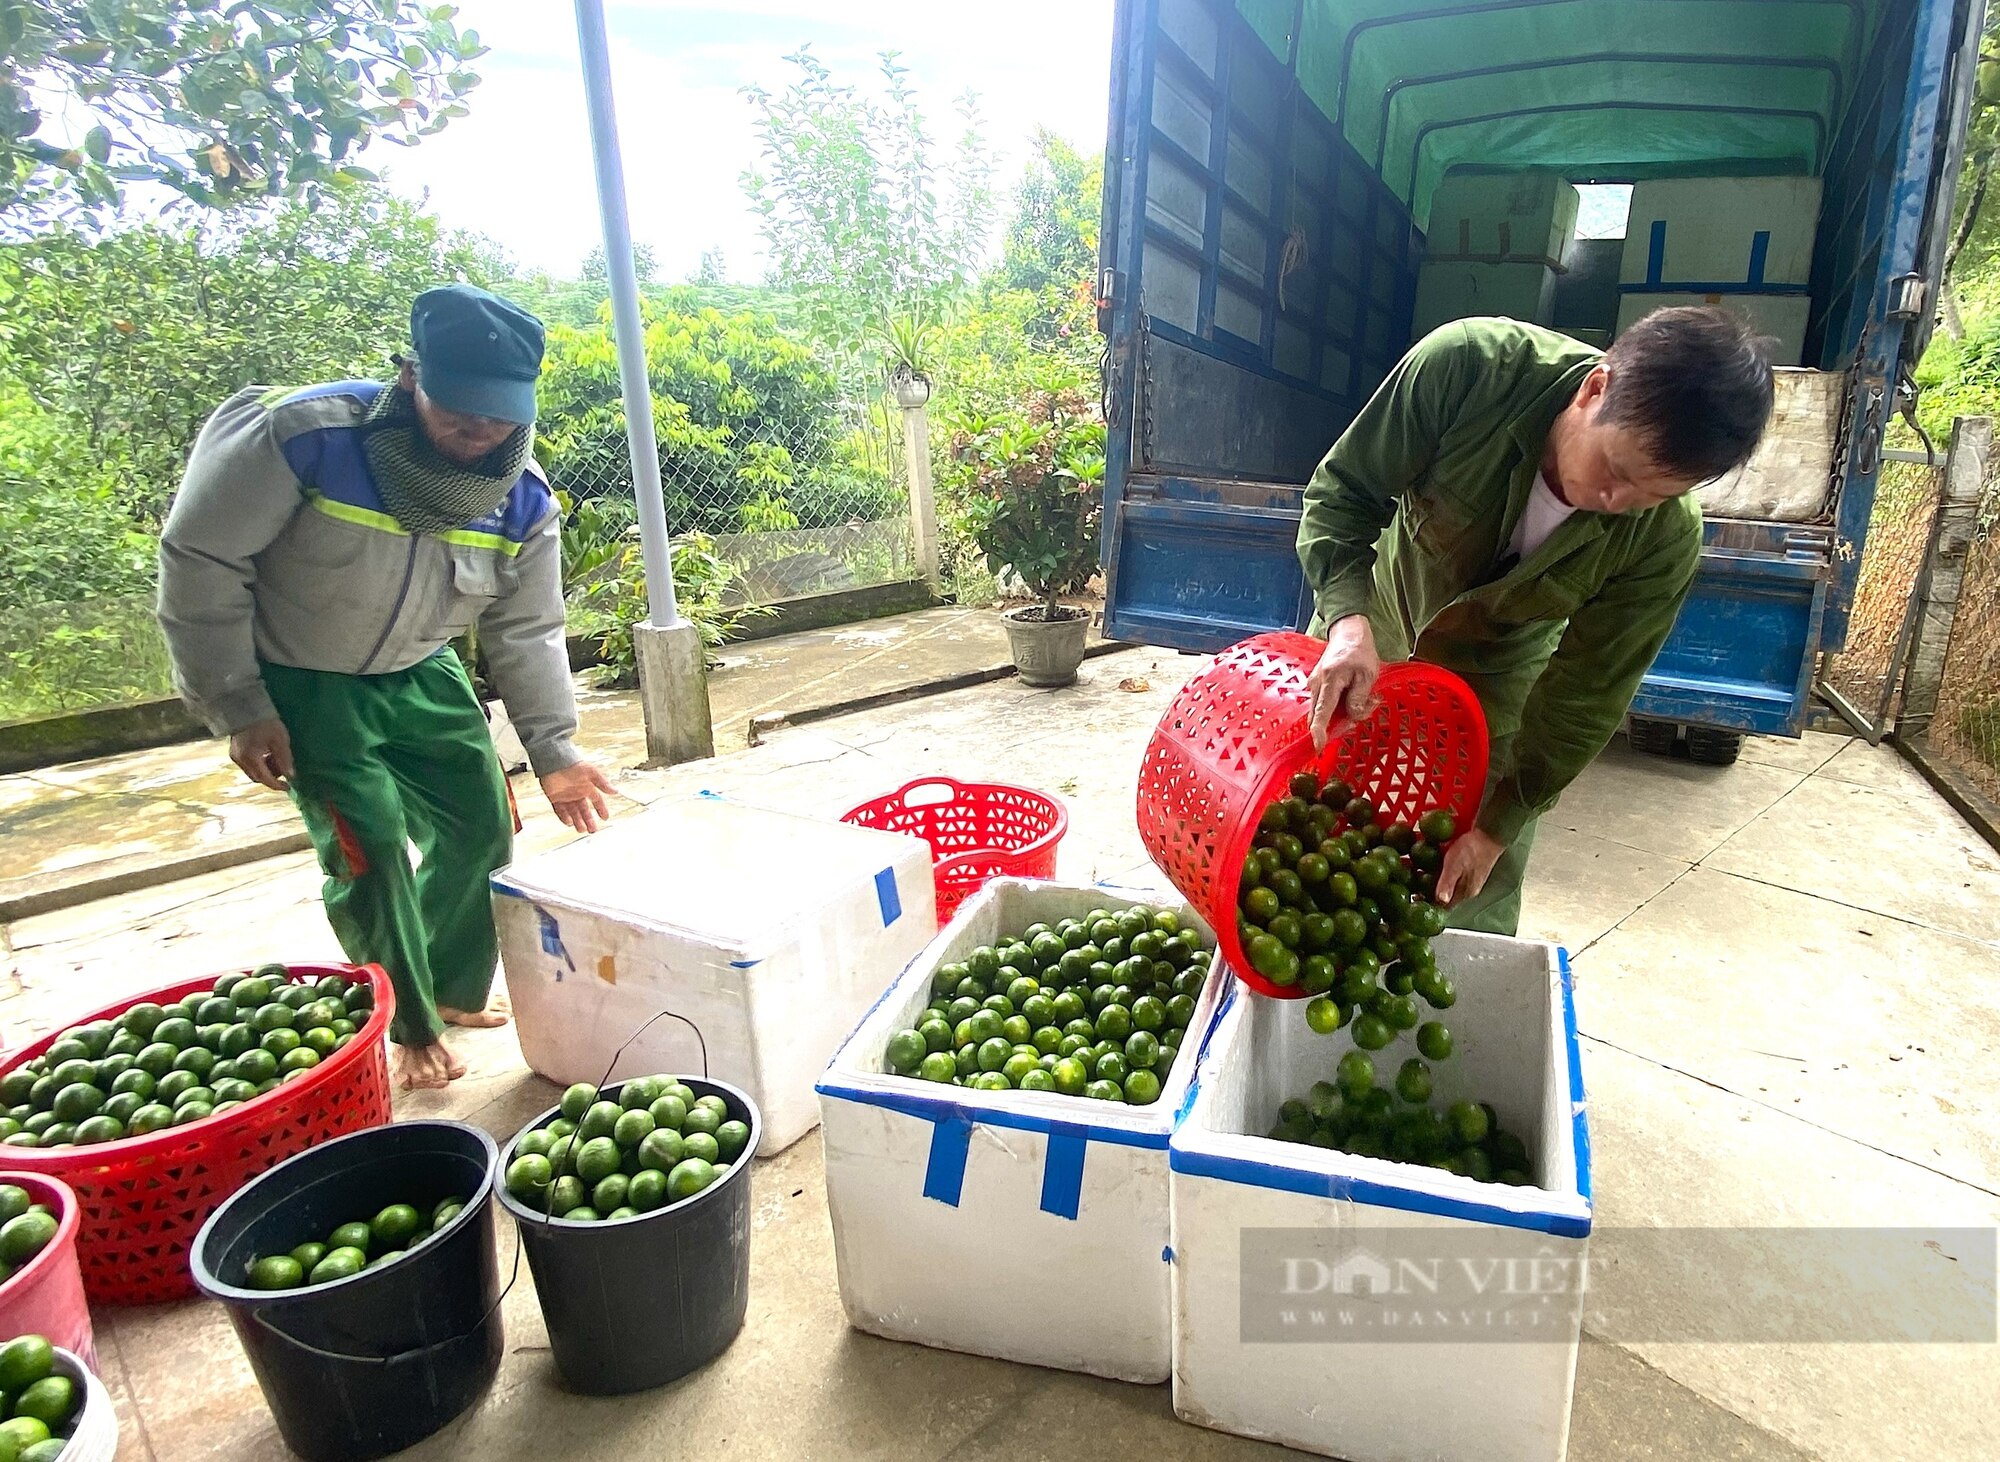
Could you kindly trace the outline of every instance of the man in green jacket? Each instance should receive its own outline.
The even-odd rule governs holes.
[[[1689,489],[1743,464],[1757,444],[1771,411],[1773,387],[1766,350],[1739,316],[1715,307],[1661,309],[1628,328],[1604,354],[1559,333],[1504,318],[1450,322],[1414,346],[1328,453],[1306,490],[1298,551],[1317,606],[1312,629],[1329,643],[1310,679],[1313,739],[1322,745],[1335,714],[1366,715],[1382,662],[1414,658],[1452,669],[1472,685],[1488,718],[1492,763],[1479,819],[1450,846],[1436,889],[1457,927],[1513,934],[1536,820],[1609,741],[1665,639],[1696,574],[1702,535],[1700,510]]]

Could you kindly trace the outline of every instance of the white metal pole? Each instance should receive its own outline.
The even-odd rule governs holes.
[[[663,629],[681,624],[671,569],[671,544],[664,513],[662,486],[610,70],[608,42],[602,0],[574,0],[576,12],[616,341],[647,586],[649,622]]]

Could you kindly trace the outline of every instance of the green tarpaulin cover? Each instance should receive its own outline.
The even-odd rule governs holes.
[[[1425,226],[1432,193],[1453,166],[1559,170],[1567,176],[1819,172],[1856,84],[1884,0],[1328,0],[1237,0],[1237,8],[1274,55],[1294,68],[1301,88]]]

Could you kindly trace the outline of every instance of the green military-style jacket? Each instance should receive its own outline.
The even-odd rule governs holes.
[[[1610,740],[1664,640],[1696,573],[1702,536],[1700,510],[1691,493],[1633,515],[1576,512],[1519,564],[1499,573],[1541,462],[1548,432],[1601,353],[1565,335],[1508,319],[1480,318],[1448,323],[1414,346],[1331,449],[1307,487],[1297,549],[1316,600],[1314,634],[1349,614],[1367,613],[1384,661],[1413,657],[1457,671],[1474,687],[1488,719],[1494,757],[1479,826],[1505,844],[1545,810]]]

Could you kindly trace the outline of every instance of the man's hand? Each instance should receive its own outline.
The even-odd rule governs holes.
[[[615,793],[615,786],[600,770],[585,761],[546,774],[540,778],[542,788],[558,818],[567,826],[578,832],[594,833],[610,816],[606,795]]]
[[[1474,827],[1457,837],[1447,847],[1435,890],[1439,904],[1451,906],[1472,898],[1479,894],[1504,850],[1504,846],[1481,829]]]
[[[1381,668],[1370,624],[1365,614],[1345,616],[1331,626],[1326,649],[1307,681],[1311,697],[1310,726],[1315,750],[1324,748],[1331,723],[1339,713],[1359,720],[1374,710],[1373,686]]]
[[[229,743],[229,757],[250,780],[277,791],[287,791],[294,764],[288,733],[282,721],[274,718],[254,723],[232,734]]]

